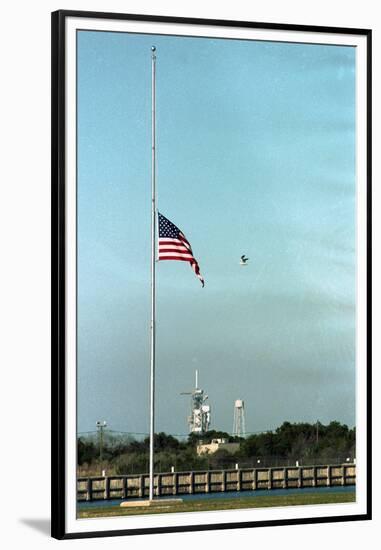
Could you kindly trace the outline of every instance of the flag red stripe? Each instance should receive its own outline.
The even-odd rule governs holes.
[[[180,256],[160,256],[160,252],[159,254],[159,260],[172,260],[185,261],[190,263],[194,263],[195,261],[193,257],[192,258]]]
[[[164,248],[163,248],[159,248],[159,254],[166,254],[184,256],[193,257],[193,254],[189,251],[185,249]]]
[[[174,244],[179,244],[184,245],[184,243],[178,239],[171,239],[163,237],[160,237],[159,239],[159,243]]]
[[[176,242],[178,243],[173,243],[166,241],[159,241],[159,246],[172,246],[175,248],[184,248],[184,250],[188,250],[190,252],[189,248],[182,243]]]

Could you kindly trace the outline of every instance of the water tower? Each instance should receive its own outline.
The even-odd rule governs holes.
[[[234,406],[234,411],[233,434],[235,436],[244,437],[246,432],[245,427],[245,416],[244,401],[240,399],[236,399]]]

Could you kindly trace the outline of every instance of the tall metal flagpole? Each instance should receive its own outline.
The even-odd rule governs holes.
[[[156,120],[155,116],[156,96],[156,47],[153,45],[151,49],[152,53],[151,61],[152,69],[152,148],[151,167],[152,171],[151,182],[151,312],[150,335],[150,440],[149,463],[149,500],[152,501],[154,496],[154,416],[155,394],[155,328],[155,281],[156,277],[155,266],[156,238],[156,141]]]

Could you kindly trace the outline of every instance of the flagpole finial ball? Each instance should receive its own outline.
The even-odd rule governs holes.
[[[156,47],[154,46],[152,46],[151,49],[152,52],[155,52],[156,51]]]

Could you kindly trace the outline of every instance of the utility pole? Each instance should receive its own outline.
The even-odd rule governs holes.
[[[103,432],[107,425],[107,421],[100,422],[102,421],[98,421],[97,420],[96,425],[98,432],[99,451],[100,459],[100,463],[102,463],[103,457]]]

